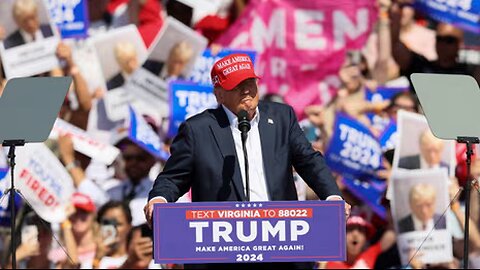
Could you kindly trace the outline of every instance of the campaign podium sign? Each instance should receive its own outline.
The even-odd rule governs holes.
[[[282,262],[321,261],[344,261],[346,257],[346,240],[345,213],[343,201],[277,201],[273,202],[216,202],[155,204],[154,209],[153,221],[154,239],[154,263],[229,263]]]

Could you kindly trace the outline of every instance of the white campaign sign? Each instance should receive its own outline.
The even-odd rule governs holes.
[[[71,201],[71,196],[74,191],[73,181],[64,167],[53,153],[48,148],[44,143],[31,143],[16,149],[16,153],[17,157],[16,161],[17,165],[15,169],[15,184],[17,188],[31,205],[36,213],[43,219],[49,222],[62,222],[66,217],[65,210]]]
[[[61,119],[57,119],[53,128],[50,134],[49,138],[54,139],[58,139],[59,134],[65,135],[66,133],[72,137],[74,148],[77,151],[105,164],[111,164],[120,153],[119,149],[113,146],[99,141],[90,136],[87,132]]]
[[[153,74],[147,70],[143,68],[139,68],[132,76],[124,86],[127,92],[133,96],[137,97],[143,101],[151,107],[156,108],[157,112],[163,117],[167,117],[169,114],[169,97],[166,82],[162,80],[157,76]]]
[[[3,44],[0,49],[2,60],[7,78],[18,77],[26,77],[43,73],[51,70],[54,68],[59,66],[59,61],[55,54],[56,49],[60,39],[56,36],[52,36],[43,40],[19,46],[5,50]]]
[[[393,172],[391,182],[392,198],[391,200],[393,219],[397,233],[397,243],[401,259],[403,265],[407,265],[410,257],[410,252],[418,250],[421,244],[420,251],[416,258],[424,264],[431,263],[443,263],[453,261],[452,242],[452,237],[448,228],[449,224],[443,214],[449,206],[448,183],[449,180],[446,168],[436,168],[438,169],[410,170],[399,169]],[[426,201],[416,201],[416,203],[411,202],[411,193],[414,187],[420,188],[414,193],[422,192],[422,199],[425,195]],[[421,222],[422,215],[428,216],[428,223],[432,228],[421,229]],[[416,194],[416,200],[420,200]],[[433,198],[431,202],[429,198]]]
[[[436,231],[433,231],[427,239],[428,232],[421,232],[415,231],[398,235],[397,244],[399,248],[399,251],[403,265],[407,265],[411,250],[416,251],[420,247],[418,258],[423,264],[429,264],[448,263],[453,260],[452,251],[452,242],[451,234],[446,230],[440,230]],[[423,246],[419,246],[423,241]]]

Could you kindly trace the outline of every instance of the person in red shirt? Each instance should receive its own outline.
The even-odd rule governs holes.
[[[390,248],[393,243],[395,243],[395,234],[391,231],[385,232],[380,241],[368,247],[368,240],[374,236],[375,230],[373,226],[370,223],[360,216],[352,216],[347,220],[346,229],[346,236],[347,258],[345,262],[338,261],[332,262],[327,262],[325,269],[351,269],[355,268],[360,269],[373,269],[377,256],[386,249]]]

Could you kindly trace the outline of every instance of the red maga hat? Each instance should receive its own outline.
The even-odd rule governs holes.
[[[82,193],[76,192],[75,192],[72,197],[72,202],[75,208],[81,209],[86,211],[89,212],[94,212],[96,209],[95,205],[92,200],[89,196]]]
[[[259,78],[254,71],[254,66],[249,56],[245,54],[238,53],[229,55],[217,61],[214,65],[211,71],[211,75],[212,83],[215,87],[219,86],[227,90],[231,90],[240,83],[245,80],[251,78]]]
[[[359,226],[365,228],[367,238],[371,238],[373,237],[375,233],[375,229],[371,223],[370,223],[362,217],[360,216],[351,216],[347,219],[346,226],[347,228],[351,226]]]

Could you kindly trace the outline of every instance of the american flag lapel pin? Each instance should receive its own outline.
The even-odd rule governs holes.
[[[274,123],[275,122],[271,119],[269,117],[267,123],[268,121],[268,123],[273,125]]]

